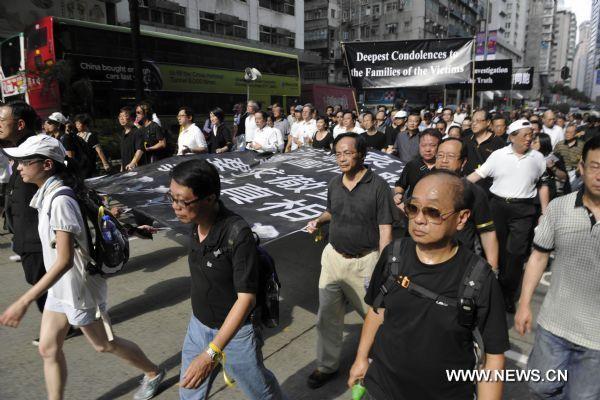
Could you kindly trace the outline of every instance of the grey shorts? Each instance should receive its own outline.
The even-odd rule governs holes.
[[[57,299],[50,295],[48,295],[44,308],[54,312],[65,314],[70,324],[74,326],[85,326],[91,324],[100,318],[96,316],[96,308],[78,309]],[[99,306],[102,311],[106,310],[106,305],[105,303]]]

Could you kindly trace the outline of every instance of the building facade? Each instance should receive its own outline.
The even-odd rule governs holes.
[[[550,83],[563,83],[567,85],[571,85],[571,78],[564,80],[561,77],[561,71],[563,67],[567,67],[572,75],[573,64],[576,47],[577,23],[575,13],[568,11],[562,10],[556,12],[554,20],[553,37],[553,44],[551,54],[549,77]]]
[[[576,47],[571,75],[571,87],[580,91],[581,92],[586,93],[585,82],[585,78],[587,62],[590,30],[590,21],[585,21],[579,25],[579,41]]]
[[[596,101],[600,95],[600,80],[598,74],[600,58],[600,31],[600,0],[592,0],[592,5],[590,27],[590,31],[587,63],[586,68],[585,83],[586,95],[591,98],[592,101]]]
[[[523,66],[525,51],[525,43],[526,31],[529,9],[529,0],[494,0],[490,2],[490,12],[489,31],[497,31],[497,39],[495,59],[507,59],[509,58],[513,60],[513,66]]]

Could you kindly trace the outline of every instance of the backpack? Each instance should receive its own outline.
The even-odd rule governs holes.
[[[66,187],[59,190],[52,196],[48,213],[48,217],[51,218],[52,203],[57,196],[67,196],[76,200],[80,208],[83,219],[86,236],[91,259],[86,267],[89,274],[113,275],[121,271],[129,259],[129,244],[127,231],[119,221],[106,210],[101,197],[94,191],[89,189],[76,193],[73,189]],[[103,238],[101,225],[103,216],[109,216],[110,221],[113,223],[116,229],[112,233],[115,237],[111,244],[106,243]]]
[[[72,143],[75,148],[75,159],[73,160],[77,166],[83,178],[86,178],[92,175],[95,170],[96,166],[95,158],[95,154],[91,154],[87,142],[77,134],[73,134],[67,133],[70,137],[72,139]]]
[[[461,280],[457,298],[448,298],[410,281],[408,276],[403,275],[403,264],[399,256],[408,243],[407,237],[395,240],[390,248],[386,269],[389,273],[385,282],[381,285],[380,290],[373,303],[375,313],[382,304],[385,296],[396,284],[408,290],[411,294],[431,300],[437,304],[450,310],[456,309],[458,313],[458,323],[472,331],[474,342],[474,351],[477,367],[481,368],[485,361],[485,352],[483,339],[477,325],[477,300],[485,278],[489,269],[485,260],[477,255],[473,254],[469,261],[469,264]]]
[[[259,237],[253,232],[257,250],[259,263],[259,284],[256,297],[256,306],[253,312],[253,317],[255,321],[259,321],[265,326],[269,328],[276,328],[279,324],[279,294],[281,286],[272,256],[261,246]],[[227,247],[226,252],[232,261],[233,248],[238,235],[243,228],[248,226],[244,219],[239,219],[231,226],[227,240]]]

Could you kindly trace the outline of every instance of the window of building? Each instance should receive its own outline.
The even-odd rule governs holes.
[[[327,17],[327,8],[318,8],[320,9],[316,9],[305,11],[305,20],[308,21],[322,19],[326,19]]]
[[[372,10],[374,16],[378,16],[380,13],[380,6],[378,3],[377,5],[373,5]]]
[[[170,10],[154,7],[150,7],[148,0],[139,0],[139,15],[140,21],[172,26],[185,27],[186,25],[186,8],[180,6],[176,9],[168,9]]]
[[[242,38],[247,38],[247,21],[240,20],[239,18],[225,14],[216,14],[200,11],[199,15],[200,17],[200,30],[204,32],[212,33],[227,36]]]
[[[398,25],[397,23],[390,23],[392,24],[387,24],[385,25],[386,33],[389,34],[393,34],[397,33],[397,29]]]
[[[511,28],[511,24],[512,23],[509,22],[505,23],[505,27],[506,29],[510,29]]]
[[[294,7],[295,0],[259,0],[259,6],[273,10],[279,12],[291,15],[295,15],[295,5]]]
[[[328,31],[327,29],[319,29],[315,30],[305,31],[305,40],[306,42],[317,41],[326,40]]]
[[[335,19],[336,17],[336,11],[335,9],[331,9],[331,18]]]
[[[387,12],[391,12],[397,10],[398,3],[397,2],[397,1],[392,2],[388,3],[387,3],[385,7],[385,11]]]
[[[406,31],[410,30],[412,23],[412,19],[408,19],[410,20],[405,20],[404,23],[404,30]]]
[[[269,26],[260,25],[259,30],[259,38],[261,42],[282,46],[287,47],[295,47],[295,33],[282,28],[268,27]]]
[[[349,40],[350,35],[348,31],[343,31],[342,36],[344,41],[345,40]]]

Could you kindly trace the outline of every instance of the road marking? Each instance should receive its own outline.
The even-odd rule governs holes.
[[[512,350],[509,350],[504,353],[506,357],[518,363],[523,365],[527,365],[528,360],[528,356],[525,355]]]
[[[552,273],[552,271],[548,271],[550,272],[544,272],[540,281],[540,283],[548,287],[550,286],[550,277]]]

